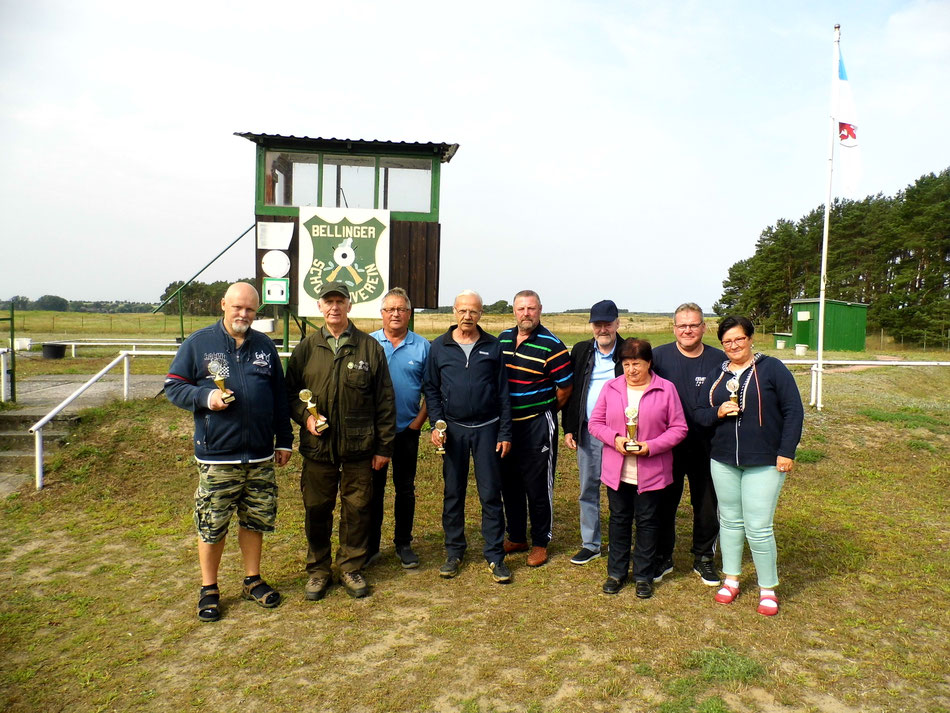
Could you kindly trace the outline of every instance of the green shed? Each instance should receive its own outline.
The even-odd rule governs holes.
[[[864,351],[866,346],[867,305],[835,300],[825,300],[824,348],[828,350],[847,351]],[[791,300],[792,331],[793,343],[797,345],[807,345],[808,349],[817,350],[818,341],[819,300],[815,298]]]

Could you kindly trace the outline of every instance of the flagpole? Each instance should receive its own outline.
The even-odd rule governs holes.
[[[815,386],[812,391],[811,405],[816,407],[820,411],[823,406],[822,398],[823,376],[825,307],[827,272],[827,259],[830,225],[830,212],[832,201],[832,189],[834,146],[838,133],[835,114],[836,110],[835,93],[837,89],[834,79],[837,75],[838,67],[840,32],[840,25],[836,24],[835,30],[833,56],[832,109],[830,120],[830,138],[828,160],[828,175],[826,200],[824,213],[819,298],[818,333],[816,373]]]

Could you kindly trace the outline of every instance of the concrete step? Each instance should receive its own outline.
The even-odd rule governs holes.
[[[29,428],[46,414],[40,413],[33,409],[14,409],[0,412],[0,431],[21,431],[28,432]],[[70,414],[60,414],[47,424],[44,429],[54,429],[62,431],[68,431],[75,427],[79,422],[78,416]]]
[[[0,472],[17,472],[19,471],[30,472],[35,468],[35,449],[20,449],[0,450]],[[52,452],[48,449],[44,442],[44,463],[48,462],[52,456]]]
[[[0,499],[7,497],[9,494],[26,486],[34,483],[34,476],[30,473],[22,473],[2,472],[3,467],[0,463]]]
[[[28,474],[32,472],[35,466],[35,436],[29,433],[29,428],[43,416],[30,412],[13,410],[0,412],[0,472],[13,473],[20,471]],[[71,415],[51,420],[42,430],[44,455],[44,462],[48,461],[52,455],[67,438],[69,434],[79,422],[78,417]]]
[[[36,437],[27,430],[10,431],[0,430],[0,453],[7,450],[18,449],[26,449],[34,447]],[[57,424],[50,424],[42,429],[43,440],[45,449],[54,448],[64,442],[70,433],[60,428],[56,428]]]

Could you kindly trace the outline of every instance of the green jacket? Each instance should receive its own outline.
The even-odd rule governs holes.
[[[351,324],[352,337],[334,354],[321,330],[316,330],[299,343],[290,357],[286,378],[292,418],[300,425],[300,451],[302,455],[318,462],[337,463],[366,459],[376,455],[392,457],[396,418],[394,393],[385,355],[380,343]],[[318,436],[313,435],[305,428],[309,413],[298,392],[306,388],[313,392],[312,400],[320,413],[328,419],[328,429]]]

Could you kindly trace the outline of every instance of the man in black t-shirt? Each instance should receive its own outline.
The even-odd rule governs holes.
[[[716,495],[710,473],[710,431],[693,421],[692,411],[707,376],[725,361],[724,351],[702,343],[706,328],[701,308],[692,302],[679,305],[674,314],[674,342],[654,348],[652,367],[657,374],[673,382],[680,397],[689,429],[687,437],[673,449],[673,484],[666,488],[660,512],[661,523],[656,552],[655,583],[672,571],[676,514],[684,487],[684,479],[688,477],[693,514],[693,569],[707,586],[719,586],[720,578],[714,563],[715,550],[719,532]]]

